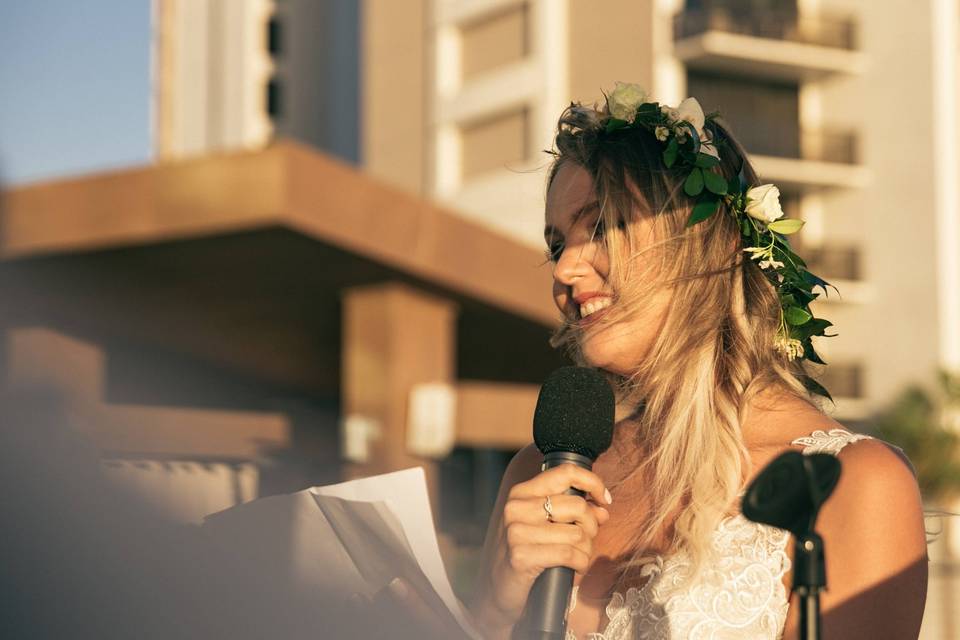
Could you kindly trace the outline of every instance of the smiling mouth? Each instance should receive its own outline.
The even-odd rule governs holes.
[[[578,306],[580,320],[581,324],[589,323],[594,321],[606,311],[613,303],[612,299],[608,297],[595,297]]]

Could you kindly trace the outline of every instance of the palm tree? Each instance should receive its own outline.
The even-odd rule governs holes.
[[[926,502],[949,500],[960,495],[960,374],[941,372],[938,378],[939,385],[932,393],[918,386],[908,387],[884,410],[875,417],[874,424],[878,436],[902,448],[916,467],[920,487]]]

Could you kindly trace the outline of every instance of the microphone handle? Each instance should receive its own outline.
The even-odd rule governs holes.
[[[528,596],[524,628],[524,637],[533,640],[564,640],[566,629],[566,615],[573,584],[574,570],[568,567],[551,567],[544,570],[535,581]],[[573,452],[557,451],[546,454],[541,469],[546,470],[568,462],[591,471],[593,462],[591,458]],[[585,497],[585,492],[571,487],[564,494]]]

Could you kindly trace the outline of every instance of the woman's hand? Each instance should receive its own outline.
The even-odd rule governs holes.
[[[565,566],[576,570],[578,579],[586,571],[592,557],[593,543],[599,527],[609,519],[609,512],[599,504],[610,504],[609,494],[597,474],[571,464],[564,464],[540,473],[529,480],[512,485],[503,504],[497,535],[498,544],[490,560],[489,583],[485,591],[484,606],[474,612],[480,617],[497,618],[494,627],[511,628],[521,617],[532,585],[543,570],[550,567]],[[587,492],[587,498],[564,494],[571,487]],[[552,518],[548,518],[544,503],[549,495],[552,506]]]

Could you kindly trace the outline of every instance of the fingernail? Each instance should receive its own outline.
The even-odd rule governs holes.
[[[607,504],[612,504],[612,496],[608,489],[605,489],[604,496]]]
[[[398,577],[393,580],[389,583],[388,588],[396,597],[401,599],[405,598],[408,592],[408,589],[405,583]]]

